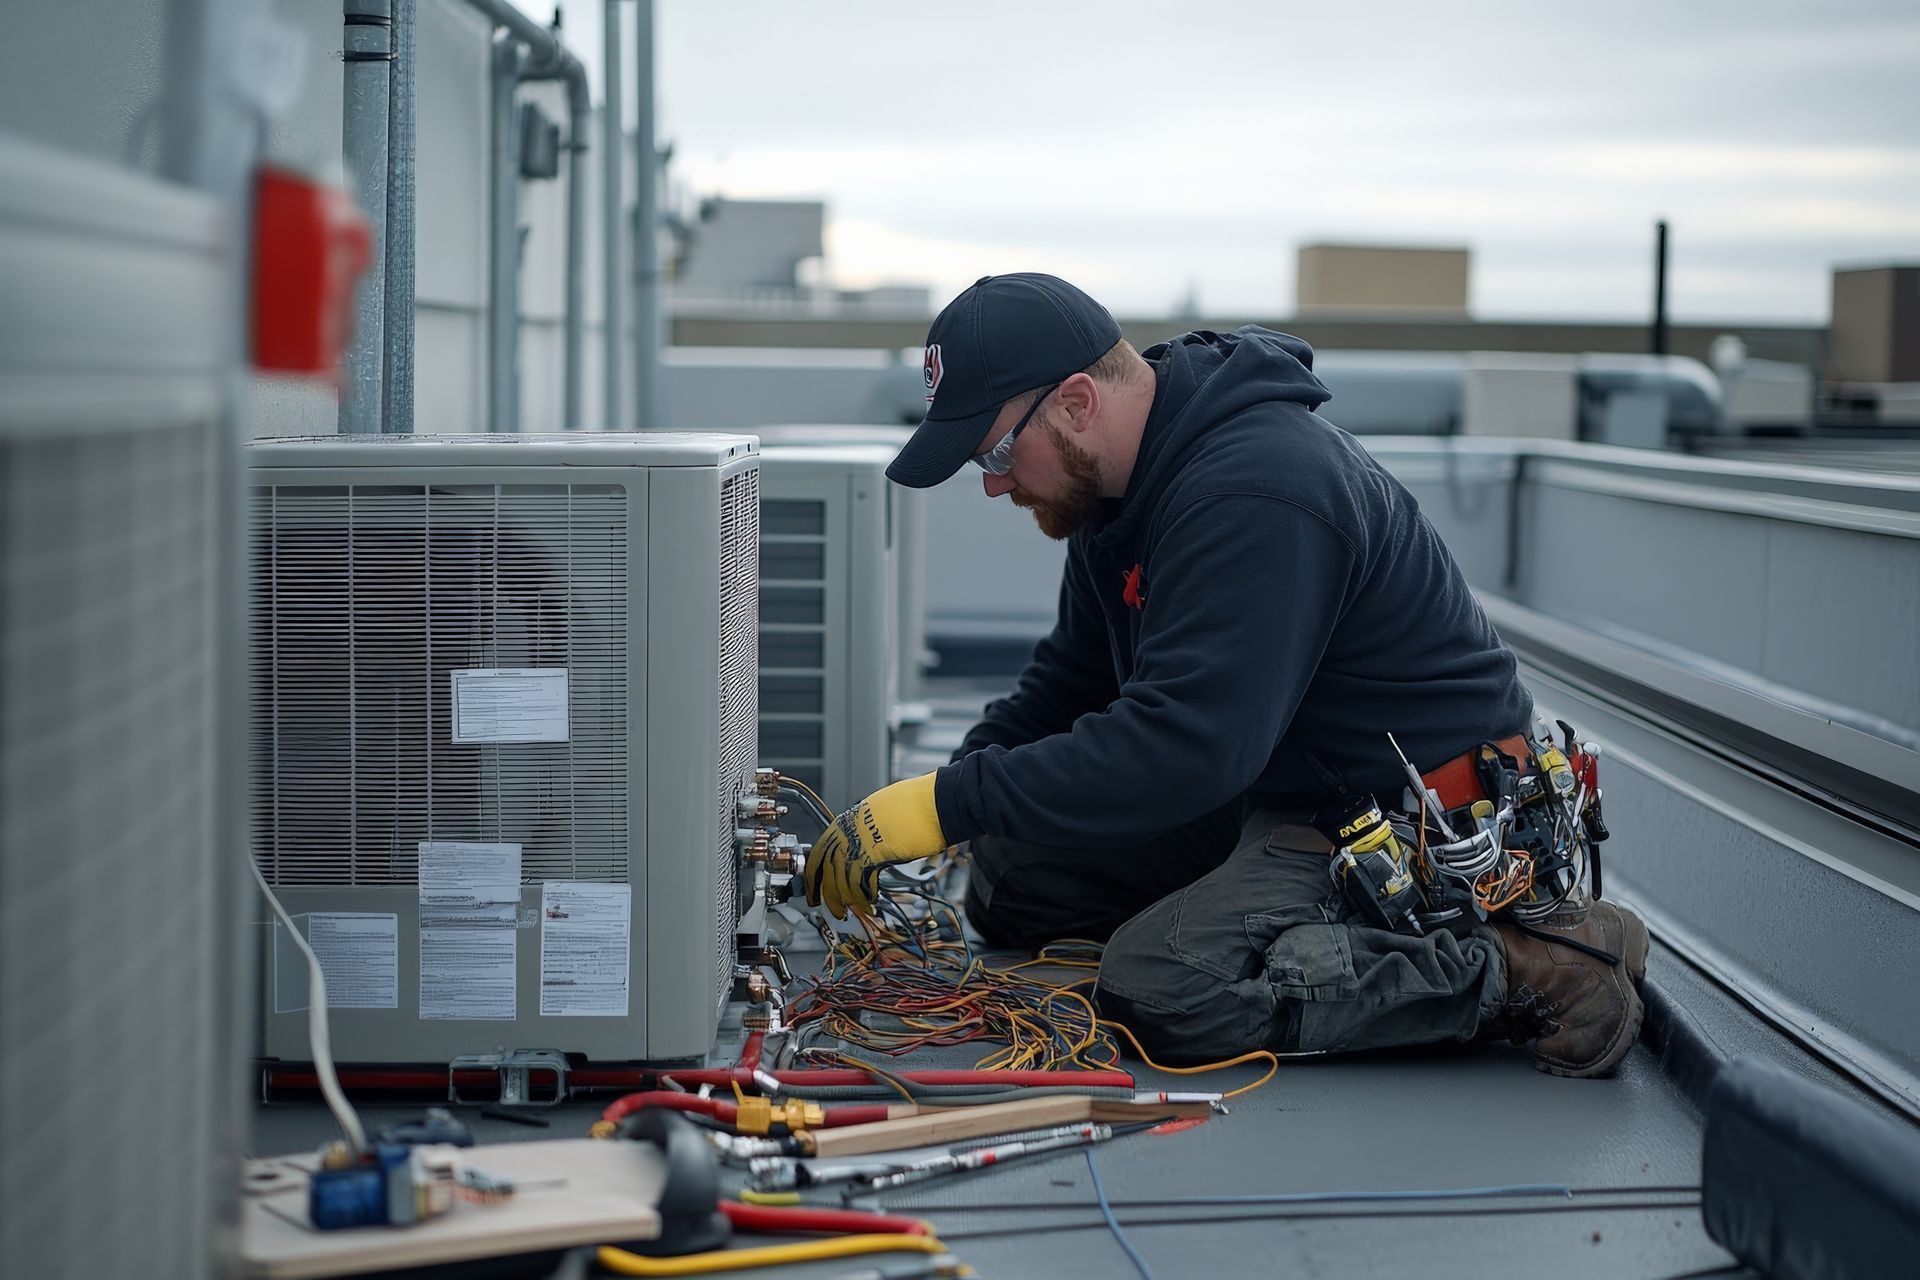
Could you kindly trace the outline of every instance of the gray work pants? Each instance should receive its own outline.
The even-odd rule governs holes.
[[[1473,1039],[1505,998],[1504,953],[1495,933],[1482,927],[1463,941],[1445,933],[1413,938],[1361,924],[1328,874],[1329,845],[1296,814],[1254,807],[1236,827],[1237,811],[1222,811],[1145,845],[1103,850],[1070,850],[993,837],[974,840],[968,918],[990,944],[1031,948],[1059,936],[1107,940],[1096,991],[1102,1013],[1126,1024],[1155,1058],[1210,1061],[1260,1047],[1282,1052],[1347,1051]]]

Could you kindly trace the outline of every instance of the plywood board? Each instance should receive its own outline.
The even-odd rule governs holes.
[[[247,1161],[243,1177],[242,1252],[247,1275],[268,1280],[299,1280],[568,1248],[572,1246],[654,1238],[660,1229],[656,1207],[665,1181],[665,1166],[656,1147],[631,1141],[578,1139],[511,1143],[470,1148],[462,1154],[474,1167],[515,1182],[518,1192],[504,1203],[482,1206],[458,1200],[448,1214],[414,1226],[318,1231],[309,1224],[307,1174],[318,1165],[312,1152]]]

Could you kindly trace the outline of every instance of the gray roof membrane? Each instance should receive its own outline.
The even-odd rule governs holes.
[[[1567,1080],[1534,1071],[1525,1052],[1497,1044],[1287,1061],[1275,1079],[1197,1129],[1122,1137],[1092,1149],[1101,1185],[1124,1232],[1157,1277],[1380,1276],[1676,1276],[1698,1271],[1745,1274],[1705,1233],[1698,1210],[1702,1118],[1652,1046],[1642,1043],[1612,1080]],[[1136,1273],[1101,1217],[1085,1150],[1068,1150],[972,1174],[901,1188],[857,1203],[927,1218],[962,1261],[988,1277],[1115,1277]],[[1668,986],[1719,1047],[1781,1058],[1818,1079],[1836,1080],[1663,948],[1657,948],[1649,977]],[[905,776],[942,763],[1000,681],[944,679],[929,684],[934,717],[903,739],[899,771]],[[256,1110],[250,1149],[256,1155],[314,1146],[332,1135],[332,1124],[317,1099],[268,1103]],[[482,1144],[583,1134],[603,1100],[544,1110],[553,1126],[533,1129],[465,1112]],[[1201,1078],[1165,1074],[1130,1063],[1142,1088],[1227,1090],[1251,1081],[1260,1069],[1249,1065]],[[900,1065],[971,1066],[979,1050],[964,1047],[917,1053]],[[1526,1185],[1570,1189],[1482,1198],[1444,1198],[1427,1194]],[[845,1259],[784,1268],[777,1275],[842,1276],[862,1265]],[[712,1059],[731,1063],[740,1043],[737,1009],[730,1012]],[[415,1107],[385,1104],[365,1109],[371,1126],[416,1113]],[[802,972],[817,966],[819,953],[801,950],[792,957]],[[1250,1196],[1314,1197],[1281,1203],[1234,1202]],[[904,1260],[877,1255],[868,1265],[904,1265]],[[1338,1199],[1384,1192],[1405,1198]]]

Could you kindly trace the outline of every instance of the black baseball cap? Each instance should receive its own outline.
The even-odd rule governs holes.
[[[1054,384],[1096,362],[1121,339],[1121,330],[1109,312],[1088,295],[1062,279],[1037,272],[984,276],[945,307],[929,329],[922,367],[929,405],[924,419],[888,468],[889,479],[908,487],[927,488],[947,480],[981,448],[1002,406],[1021,393]]]

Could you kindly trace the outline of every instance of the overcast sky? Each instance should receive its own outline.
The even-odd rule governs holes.
[[[836,284],[929,283],[939,303],[983,272],[1038,269],[1070,277],[1120,312],[1164,313],[1193,289],[1208,316],[1272,317],[1291,311],[1296,246],[1316,240],[1464,244],[1473,248],[1472,309],[1481,316],[1638,317],[1650,309],[1653,222],[1672,223],[1671,305],[1677,319],[1824,320],[1832,263],[1920,259],[1920,3],[1915,0],[1615,0],[1593,5],[1410,1],[1209,5],[1133,0],[888,0],[657,0],[659,133],[675,147],[674,179],[696,194],[824,198],[829,216],[827,272]],[[601,3],[567,4],[566,35],[599,80]],[[551,5],[521,0],[543,18]]]

